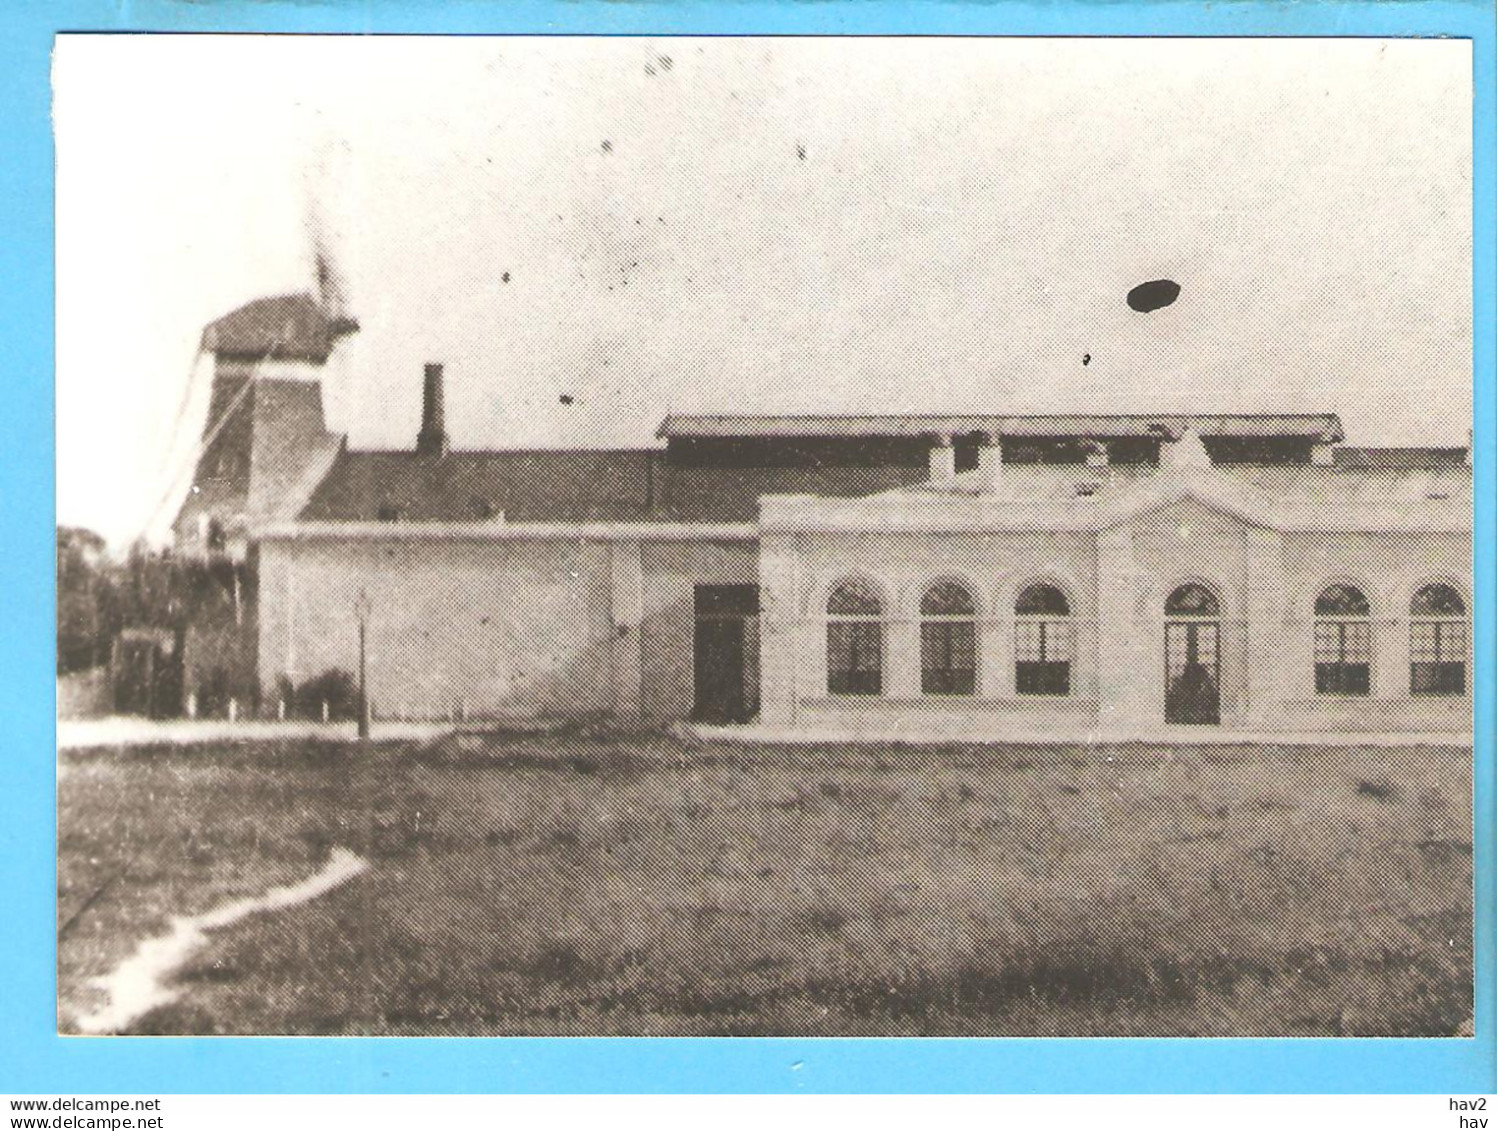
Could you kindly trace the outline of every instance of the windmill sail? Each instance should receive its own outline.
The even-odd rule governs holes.
[[[350,301],[346,277],[341,260],[338,238],[324,202],[342,178],[333,168],[335,151],[325,146],[316,160],[309,167],[305,184],[305,230],[314,283],[314,295],[331,322],[347,319]]]

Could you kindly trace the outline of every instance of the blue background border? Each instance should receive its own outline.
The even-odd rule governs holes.
[[[221,1039],[60,1040],[55,1034],[53,479],[53,153],[50,129],[50,49],[61,31],[196,31],[574,34],[782,34],[1448,36],[1473,39],[1476,83],[1474,188],[1476,557],[1476,954],[1493,955],[1494,427],[1494,87],[1494,8],[1489,1],[1411,3],[1314,0],[1292,4],[1111,0],[1095,3],[826,3],[560,4],[525,2],[499,7],[431,0],[366,0],[361,4],[221,0],[212,4],[13,0],[0,16],[0,116],[7,145],[0,161],[0,356],[4,365],[6,411],[0,414],[0,585],[5,611],[0,639],[0,890],[7,898],[0,987],[0,1090],[8,1092],[460,1092],[551,1091],[1492,1092],[1497,1089],[1497,1025],[1490,962],[1478,964],[1476,1040],[1237,1040]]]

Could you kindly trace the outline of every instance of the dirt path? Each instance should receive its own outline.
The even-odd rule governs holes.
[[[106,994],[105,1002],[96,1011],[76,1017],[75,1024],[82,1034],[120,1033],[152,1009],[174,1002],[181,992],[168,984],[169,977],[209,940],[207,932],[227,927],[257,913],[285,909],[321,896],[368,869],[368,863],[347,849],[334,848],[322,870],[296,884],[272,888],[261,896],[237,900],[198,915],[174,918],[166,935],[143,941],[132,954],[107,974],[93,980],[92,985]]]

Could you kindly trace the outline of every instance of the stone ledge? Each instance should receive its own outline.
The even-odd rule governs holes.
[[[800,726],[681,724],[682,732],[698,740],[772,744],[859,743],[881,742],[940,745],[956,742],[999,745],[1084,745],[1224,746],[1237,745],[1349,747],[1452,746],[1471,749],[1474,736],[1469,732],[1317,732],[1277,732],[1258,730],[1225,730],[1219,727],[1171,726],[1148,731],[1061,729],[1050,728],[1043,731],[995,733],[992,728],[967,727],[923,728]]]

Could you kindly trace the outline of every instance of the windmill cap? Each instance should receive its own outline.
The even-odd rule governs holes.
[[[336,340],[359,330],[356,319],[329,313],[310,294],[300,293],[253,300],[209,324],[202,334],[202,351],[222,357],[311,361],[320,364],[326,361]]]

